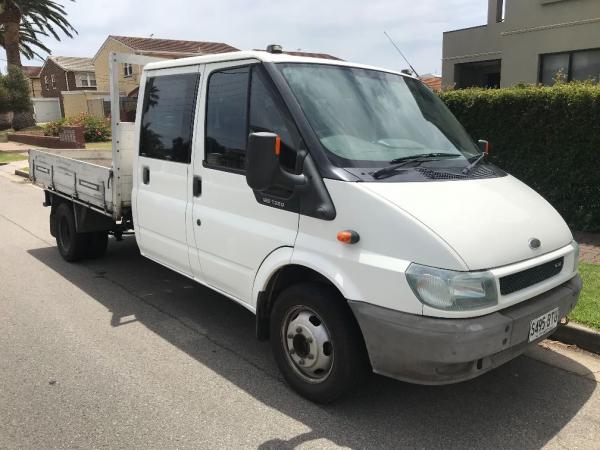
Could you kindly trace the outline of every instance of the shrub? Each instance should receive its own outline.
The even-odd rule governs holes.
[[[111,135],[110,120],[105,118],[94,116],[83,113],[80,115],[47,123],[43,128],[44,130],[44,134],[50,136],[58,136],[62,127],[66,125],[84,125],[84,134],[86,142],[90,142],[105,141],[110,139]]]
[[[488,139],[491,144],[490,160],[526,183],[540,193],[558,210],[573,229],[585,231],[600,231],[600,85],[589,83],[563,83],[550,87],[524,86],[492,90],[477,88],[442,92],[441,97],[474,139]]]
[[[42,126],[43,132],[44,130],[44,135],[49,136],[58,136],[61,128],[66,124],[66,120],[67,119],[63,118],[55,121],[48,122]]]
[[[32,124],[35,124],[35,120],[33,116],[33,112],[29,111],[15,113],[12,120],[12,128],[16,131],[18,131],[32,126]]]

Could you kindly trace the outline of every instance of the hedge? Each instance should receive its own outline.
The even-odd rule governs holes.
[[[582,231],[600,231],[600,85],[589,83],[564,83],[549,87],[526,86],[498,89],[486,89],[476,88],[442,92],[440,96],[474,139],[488,139],[491,144],[490,161],[526,183],[541,194],[560,212],[572,229]]]

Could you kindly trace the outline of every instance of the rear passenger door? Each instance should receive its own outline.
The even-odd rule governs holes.
[[[140,137],[138,162],[134,176],[134,219],[137,240],[142,254],[181,273],[192,276],[192,272],[189,259],[186,216],[188,212],[191,189],[190,177],[191,169],[191,155],[196,102],[200,77],[199,66],[186,67],[148,71],[143,89],[144,95],[140,121]]]
[[[245,180],[245,156],[249,132],[270,131],[282,136],[282,164],[288,163],[293,171],[296,152],[303,144],[290,116],[262,66],[256,62],[237,62],[206,64],[200,109],[205,112],[205,120],[198,122],[196,146],[194,153],[194,176],[201,178],[202,187],[197,196],[193,197],[193,212],[194,234],[198,257],[206,283],[243,302],[250,303],[254,277],[263,260],[278,247],[293,247],[297,233],[299,216],[298,211],[278,209],[275,202],[270,206],[260,203]],[[291,193],[281,192],[283,198]]]

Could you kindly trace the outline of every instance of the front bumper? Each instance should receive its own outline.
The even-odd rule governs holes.
[[[373,369],[377,373],[401,380],[424,384],[447,384],[463,381],[480,375],[510,360],[524,352],[532,342],[528,342],[530,321],[557,307],[561,318],[567,315],[575,306],[582,287],[581,278],[577,275],[569,281],[537,296],[511,307],[480,317],[464,319],[446,319],[412,315],[362,302],[350,301],[350,305],[362,330]]]

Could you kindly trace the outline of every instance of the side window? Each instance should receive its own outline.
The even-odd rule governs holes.
[[[261,65],[253,65],[214,72],[209,76],[208,87],[206,117],[205,164],[210,167],[233,169],[239,171],[245,170],[245,156],[248,134],[254,132],[266,131],[278,134],[281,138],[281,164],[289,171],[296,172],[296,153],[299,148],[304,148],[301,139],[292,119]]]
[[[195,73],[148,77],[146,81],[141,122],[140,149],[140,156],[190,164],[191,156],[191,143],[199,74]]]
[[[247,115],[249,72],[249,67],[240,67],[214,72],[210,75],[208,83],[206,115],[205,161],[208,166],[241,170],[245,169],[245,155],[247,139]]]
[[[294,122],[279,95],[270,81],[262,66],[257,65],[252,68],[249,132],[273,132],[281,137],[281,149],[280,162],[285,169],[291,172],[296,172],[297,150],[303,148],[303,144]]]

